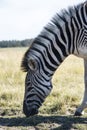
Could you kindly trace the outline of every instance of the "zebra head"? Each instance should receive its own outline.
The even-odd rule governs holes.
[[[24,71],[27,71],[25,82],[25,91],[24,98],[23,107],[23,111],[24,113],[27,117],[32,116],[38,113],[38,110],[40,106],[41,106],[45,99],[49,94],[51,90],[52,86],[51,87],[51,82],[46,79],[42,73],[40,69],[40,67],[37,61],[38,60],[33,59],[35,58],[29,58],[27,61],[26,59],[25,57],[22,63],[22,68],[27,69]]]

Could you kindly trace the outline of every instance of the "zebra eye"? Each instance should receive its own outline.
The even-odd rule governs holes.
[[[30,60],[29,58],[28,64],[29,68],[33,71],[35,71],[37,68],[37,64],[35,60],[31,58]]]

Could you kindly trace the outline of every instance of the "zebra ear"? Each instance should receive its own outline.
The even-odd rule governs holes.
[[[37,63],[35,59],[31,58],[28,60],[28,67],[33,71],[35,71],[37,68]]]

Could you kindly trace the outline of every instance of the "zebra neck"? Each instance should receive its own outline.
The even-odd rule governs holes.
[[[58,67],[64,60],[68,55],[73,54],[78,54],[78,40],[80,36],[79,33],[83,31],[79,31],[84,27],[82,26],[87,25],[87,18],[86,20],[87,14],[87,5],[83,4],[82,4],[76,7],[71,8],[67,11],[62,12],[62,14],[56,14],[50,23],[46,26],[44,28],[40,34],[35,40],[31,48],[31,49],[37,58],[37,59],[39,62],[40,67],[44,74],[49,76],[50,78],[54,73],[55,71]],[[80,50],[81,52],[81,49]]]

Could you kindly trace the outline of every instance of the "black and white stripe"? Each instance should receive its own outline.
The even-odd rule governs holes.
[[[50,92],[52,88],[51,79],[54,73],[58,67],[64,60],[68,55],[73,54],[84,58],[84,52],[82,55],[82,51],[81,49],[82,47],[87,49],[87,2],[80,4],[77,6],[72,7],[67,10],[63,10],[60,14],[56,14],[52,19],[49,24],[47,24],[42,31],[35,39],[32,45],[29,50],[25,53],[22,63],[22,69],[25,71],[27,71],[27,74],[25,84],[26,88],[25,89],[25,96],[24,100],[27,108],[27,112],[31,110],[31,108],[37,109],[39,108],[46,97]],[[34,70],[30,69],[32,68],[30,67],[34,66],[37,68]],[[29,64],[31,58],[32,60],[32,61],[30,65]],[[23,112],[27,115],[33,115],[31,114],[26,114],[26,112]],[[36,65],[32,64],[34,63],[35,60]]]

